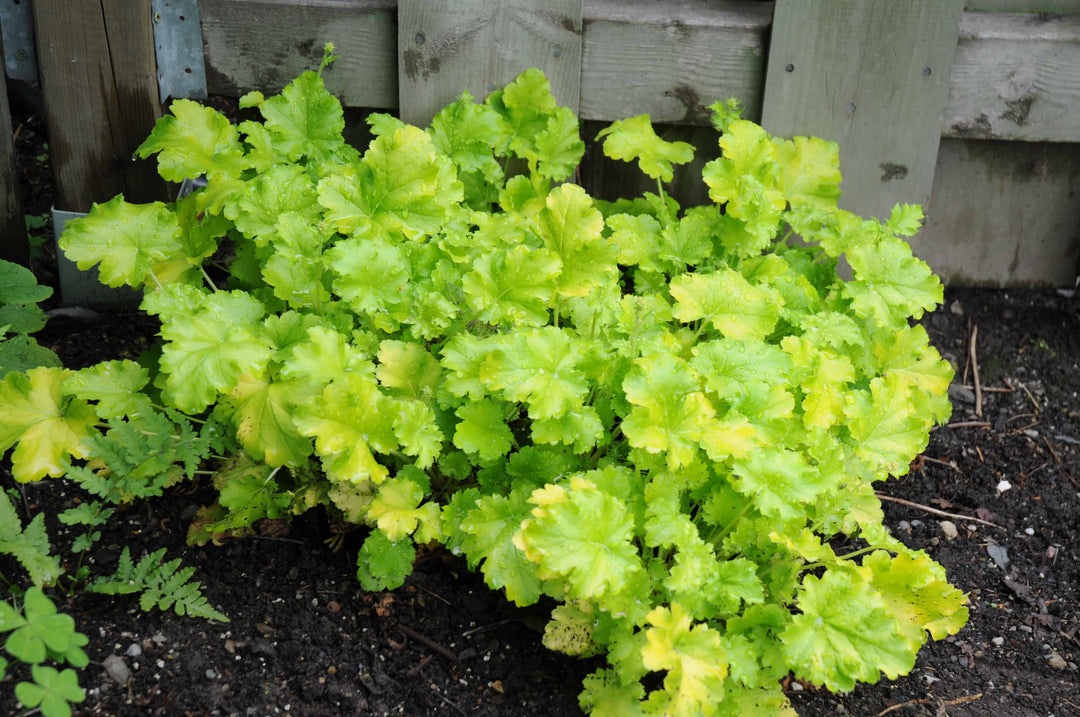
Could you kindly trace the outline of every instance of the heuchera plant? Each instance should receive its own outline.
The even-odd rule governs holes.
[[[368,118],[374,138],[363,155],[342,140],[343,110],[321,80],[321,70],[304,73],[276,97],[248,94],[240,102],[263,117],[234,126],[217,111],[179,99],[139,150],[171,182],[205,175],[208,185],[173,204],[132,205],[119,196],[69,225],[60,245],[83,269],[97,264],[104,283],[144,288],[143,308],[161,319],[161,357],[148,368],[125,360],[82,371],[42,368],[4,380],[0,450],[15,444],[14,473],[22,481],[93,468],[104,425],[188,417],[227,433],[227,459],[211,459],[220,499],[199,512],[188,538],[199,543],[243,534],[262,518],[286,518],[318,505],[371,531],[358,556],[358,577],[366,589],[394,588],[409,574],[417,545],[442,542],[520,606],[550,595],[557,602],[543,642],[572,655],[606,654],[608,665],[586,679],[580,705],[593,715],[794,715],[778,683],[788,675],[836,691],[910,672],[921,644],[957,632],[966,620],[965,598],[927,554],[907,548],[887,533],[873,482],[904,474],[934,425],[951,414],[945,391],[954,372],[910,322],[942,301],[941,283],[904,242],[922,222],[919,208],[899,205],[885,223],[837,209],[840,179],[836,144],[812,138],[777,139],[724,104],[713,105],[722,154],[702,171],[713,204],[683,210],[663,189],[675,167],[693,159],[691,145],[659,139],[646,116],[616,122],[602,133],[607,156],[634,162],[657,183],[656,193],[608,203],[569,182],[585,150],[574,114],[555,103],[543,74],[531,69],[478,105],[467,94],[440,112],[426,131],[379,113]],[[206,263],[227,262],[227,286],[215,286]],[[835,270],[843,255],[854,277],[843,281]]]

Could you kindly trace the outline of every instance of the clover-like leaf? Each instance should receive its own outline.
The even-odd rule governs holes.
[[[20,682],[15,687],[15,694],[20,703],[27,708],[39,708],[44,717],[69,717],[72,713],[70,704],[85,701],[85,692],[78,684],[78,674],[70,668],[60,671],[48,666],[33,664],[31,672],[34,682]]]
[[[28,589],[24,595],[24,617],[8,613],[2,629],[12,630],[5,643],[5,650],[23,662],[34,664],[43,662],[50,651],[76,667],[85,667],[89,660],[81,648],[89,642],[86,636],[76,631],[74,619],[63,613],[58,613],[54,604],[37,586]]]

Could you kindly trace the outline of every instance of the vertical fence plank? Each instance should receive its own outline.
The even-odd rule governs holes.
[[[577,112],[579,108],[581,73],[582,0],[459,0],[435,3],[424,0],[400,0],[398,7],[398,39],[400,112],[402,119],[424,127],[439,109],[455,99],[466,89],[479,101],[526,69],[536,66],[546,73],[557,101]]]
[[[0,71],[0,258],[26,265],[29,259],[29,252],[25,230],[25,222],[18,189],[15,160],[15,151],[10,109],[3,73]],[[0,57],[2,57],[2,42],[0,42]]]
[[[165,185],[154,177],[152,162],[131,160],[133,151],[149,133],[161,111],[158,103],[151,13],[148,0],[82,0],[76,3],[63,0],[35,0],[33,7],[36,46],[57,192],[56,209],[77,212],[88,211],[92,202],[102,202],[121,192],[131,201],[148,201],[162,196]]]
[[[887,217],[895,202],[927,203],[930,195],[941,132],[941,115],[948,96],[949,78],[956,49],[962,0],[776,0],[761,124],[770,132],[779,136],[814,135],[839,142],[843,177],[841,206],[864,215]]]
[[[166,184],[156,175],[154,160],[133,160],[132,153],[150,132],[161,113],[158,97],[152,18],[149,0],[35,0],[32,7],[39,67],[56,192],[55,209],[64,213],[88,212],[93,202],[102,202],[122,193],[128,201],[143,202],[168,198]],[[137,304],[137,293],[103,288],[91,272],[80,272],[62,255],[58,260],[61,300],[67,305],[100,306]]]

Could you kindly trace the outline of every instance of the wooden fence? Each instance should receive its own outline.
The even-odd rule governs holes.
[[[1080,0],[665,0],[172,0],[180,22],[197,23],[208,94],[234,96],[252,89],[274,92],[300,72],[317,66],[325,40],[333,40],[341,58],[326,75],[328,86],[349,108],[395,110],[407,121],[422,124],[466,88],[478,99],[532,65],[546,71],[557,98],[584,118],[587,138],[611,120],[647,112],[670,136],[694,141],[702,157],[675,181],[675,192],[690,201],[703,199],[696,171],[717,149],[705,106],[717,98],[738,97],[749,116],[777,135],[812,134],[840,142],[843,207],[881,217],[897,202],[923,203],[929,222],[912,247],[950,283],[1012,286],[1073,286],[1080,251]],[[162,113],[159,80],[179,67],[158,67],[153,28],[170,2],[119,0],[32,0],[34,38],[57,184],[57,210],[80,211],[121,191],[134,201],[164,196],[167,190],[153,176],[149,163],[131,161],[131,153]],[[10,170],[10,134],[4,96],[0,92],[0,253],[18,258],[26,253]],[[629,166],[610,162],[592,149],[581,175],[591,191],[609,197],[635,188],[640,179]]]

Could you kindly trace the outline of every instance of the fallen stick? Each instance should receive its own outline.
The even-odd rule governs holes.
[[[880,499],[919,509],[929,513],[944,517],[965,521],[980,523],[1003,531],[1007,531],[1005,527],[978,518],[959,514],[950,513],[921,504],[890,496],[880,493],[874,493]]]
[[[455,653],[431,639],[411,628],[398,622],[393,628],[414,639],[456,663],[460,662],[460,658]]]
[[[985,393],[1008,393],[1015,392],[1015,389],[1011,388],[995,387],[987,387],[985,386],[980,389]],[[959,388],[970,390],[974,390],[974,386],[960,384]]]
[[[1017,381],[1020,387],[1027,396],[1032,403],[1034,407],[1036,416],[1040,415],[1039,414],[1039,404],[1024,383],[1020,381]],[[1012,382],[1009,382],[1010,387]]]
[[[940,707],[951,706],[980,699],[984,694],[979,693],[978,694],[945,701],[928,699],[924,698],[911,700],[889,707],[878,713],[877,717],[881,717],[889,713],[903,708],[908,706],[919,705],[937,704]]]
[[[967,421],[965,422],[959,422],[947,424],[945,426],[951,428],[972,427],[984,427],[988,428],[992,425],[988,422],[982,421]]]
[[[937,464],[954,469],[958,472],[963,473],[963,471],[953,462],[949,462],[942,460],[929,457],[930,456],[922,456],[923,460],[928,461],[932,463]]]
[[[976,402],[975,403],[975,415],[982,418],[982,391],[977,358],[977,348],[978,326],[977,324],[973,326],[970,337],[969,349]]]

